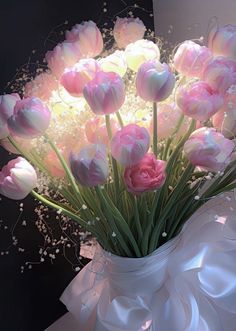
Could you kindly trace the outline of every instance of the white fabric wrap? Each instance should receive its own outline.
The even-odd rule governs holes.
[[[76,320],[72,331],[120,331],[126,330],[133,331],[236,331],[236,204],[234,194],[225,194],[207,204],[190,219],[184,227],[180,235],[159,248],[149,256],[142,258],[124,258],[115,256],[105,252],[98,247],[93,259],[75,278],[65,290],[61,299]],[[48,330],[71,331],[60,323],[58,328]]]

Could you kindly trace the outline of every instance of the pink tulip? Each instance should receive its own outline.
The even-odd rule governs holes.
[[[208,45],[209,47],[215,55],[219,55],[231,58],[236,60],[236,46],[235,48],[236,40],[236,26],[231,25],[227,25],[222,27],[212,29],[209,35]]]
[[[51,71],[56,77],[56,78],[60,79],[61,76],[66,68],[71,67],[82,58],[81,52],[80,51],[76,44],[72,42],[66,42],[66,41],[62,43],[57,45],[52,51],[48,51],[45,57],[48,64],[48,66]]]
[[[154,154],[148,152],[139,163],[126,168],[125,167],[124,178],[128,191],[132,192],[133,194],[138,195],[142,193],[155,190],[159,188],[164,184],[166,177],[165,169],[166,167],[166,162],[161,160],[157,160]]]
[[[14,113],[8,120],[8,128],[11,134],[24,138],[29,139],[35,138],[42,135],[47,129],[50,123],[50,117],[51,115],[49,109],[45,106],[43,104],[39,99],[35,98],[27,98],[17,102],[14,109]]]
[[[103,48],[103,40],[102,35],[96,24],[92,21],[87,21],[80,24],[76,24],[72,29],[71,31],[66,31],[66,40],[70,42],[74,42],[79,49],[82,56],[83,57],[93,57],[97,56],[102,52]]]
[[[145,39],[140,39],[142,40],[137,40],[137,41],[128,45],[127,46],[125,50],[125,56],[128,67],[132,70],[136,72],[137,72],[141,64],[142,64],[147,61],[152,60],[159,60],[160,58],[160,51],[157,45],[153,42]]]
[[[206,83],[202,81],[194,83],[187,87],[188,88],[182,87],[179,91],[177,97],[177,103],[178,105],[185,115],[200,121],[204,121],[208,119],[218,111],[222,107],[223,103],[223,99],[218,93],[214,92],[212,88]]]
[[[68,92],[69,93],[73,96],[77,97],[81,97],[83,94],[83,90],[86,84],[93,79],[98,71],[100,71],[100,67],[98,63],[93,59],[83,59],[78,62],[74,67],[66,69],[64,73],[61,78],[61,83]]]
[[[149,148],[150,143],[150,139],[148,131],[143,127],[141,127],[135,124],[129,124],[120,130],[116,132],[111,141],[111,153],[113,157],[120,163],[124,166],[130,166],[138,163],[144,156],[147,152]]]
[[[115,73],[111,72],[106,73],[101,71],[96,74],[95,78],[86,84],[83,91],[85,99],[94,113],[99,115],[110,114],[116,112],[123,104],[125,100],[125,86],[123,81],[119,75]]]
[[[42,100],[43,101],[48,101],[50,98],[53,91],[58,89],[58,83],[55,77],[51,74],[47,72],[43,72],[35,77],[32,81],[28,82],[25,86],[24,95],[26,97],[36,97]]]
[[[109,167],[106,152],[105,146],[101,145],[97,145],[91,144],[81,149],[80,154],[71,154],[69,161],[72,173],[75,178],[81,185],[91,187],[103,184],[106,182],[109,174]]]
[[[231,154],[234,149],[234,143],[230,140],[226,138],[220,133],[219,133],[213,128],[209,128],[203,127],[193,132],[187,141],[184,146],[184,151],[186,155],[189,160],[193,165],[198,166],[206,170],[213,171],[219,171],[223,170],[228,163],[230,159]]]
[[[129,17],[131,18],[124,17],[126,18],[120,18],[118,17],[115,23],[113,32],[115,40],[116,41],[119,48],[125,48],[128,44],[133,43],[138,40],[143,39],[146,28],[143,23],[139,18],[135,18]]]
[[[181,110],[174,104],[170,104],[162,103],[163,104],[158,104],[157,109],[157,125],[158,139],[160,140],[165,139],[171,136],[175,131],[182,114]],[[189,118],[185,117],[179,130],[176,134],[176,138],[183,136],[186,132],[188,128],[190,123]],[[152,136],[153,132],[153,120],[150,121],[149,131]]]
[[[11,94],[1,95],[0,98],[0,120],[4,122],[2,123],[6,123],[6,122],[10,116],[12,116],[16,102],[22,99],[20,97],[17,93],[13,93]]]
[[[146,101],[150,101],[155,102],[161,101],[167,98],[171,94],[175,84],[175,78],[168,65],[164,63],[162,64],[158,61],[147,61],[141,65],[138,71],[136,79],[136,83],[137,93],[140,97]]]
[[[2,168],[2,171],[0,171],[0,194],[1,194],[11,199],[18,200],[24,199],[31,191],[32,189],[36,187],[37,181],[37,175],[34,169],[28,161],[21,157],[16,158],[16,159],[9,161],[7,165]]]
[[[212,88],[220,93],[225,93],[230,86],[236,84],[236,61],[222,57],[218,57],[216,58],[215,58],[207,64],[202,75],[202,79],[209,84]]]
[[[85,131],[87,138],[90,143],[97,144],[101,143],[105,145],[109,144],[109,138],[106,126],[102,117],[95,117],[95,118],[88,120],[85,125]],[[111,125],[113,136],[119,129],[118,123],[115,120],[111,119]]]
[[[177,50],[174,56],[174,65],[176,70],[183,75],[190,77],[196,77],[200,78],[203,70],[206,65],[212,58],[212,52],[208,48],[204,46],[200,46],[200,45],[190,40],[187,40],[180,45]]]

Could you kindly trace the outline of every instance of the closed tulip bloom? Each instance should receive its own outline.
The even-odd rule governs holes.
[[[77,97],[81,97],[83,94],[83,90],[86,84],[93,79],[98,71],[100,71],[100,67],[98,63],[98,62],[93,59],[82,59],[76,64],[71,68],[66,69],[64,73],[61,78],[61,83],[67,91],[67,92],[73,96]]]
[[[147,153],[140,162],[134,165],[125,168],[124,176],[124,180],[127,186],[128,191],[136,195],[139,195],[145,192],[156,190],[160,188],[164,183],[166,178],[166,174],[165,170],[166,166],[166,162],[161,160],[156,159],[155,155],[151,153]]]
[[[120,18],[118,17],[115,23],[113,32],[115,40],[116,41],[119,48],[124,48],[129,44],[141,39],[143,39],[146,28],[142,21],[138,18],[134,18],[130,17]]]
[[[139,126],[135,124],[129,124],[120,130],[116,132],[111,141],[111,153],[114,159],[115,159],[124,166],[130,166],[135,164],[139,162],[144,156],[147,152],[149,148],[150,144],[150,137],[148,132],[146,128]]]
[[[127,64],[130,69],[136,72],[137,72],[140,66],[140,65],[149,60],[159,60],[160,58],[160,51],[157,45],[151,41],[143,39],[142,39],[128,45],[125,50],[125,55]]]
[[[107,145],[109,142],[109,138],[107,130],[106,125],[103,118],[101,116],[93,118],[87,121],[85,125],[85,130],[86,136],[89,142],[94,144],[98,144],[103,143],[101,144]],[[112,134],[114,135],[119,129],[118,123],[113,119],[112,118],[110,122],[111,124]]]
[[[175,78],[168,65],[164,63],[162,64],[158,61],[147,61],[141,65],[138,71],[136,79],[136,83],[137,93],[140,97],[146,101],[158,102],[164,100],[171,94],[175,84]]]
[[[236,61],[222,57],[219,57],[215,58],[207,64],[204,70],[202,75],[202,79],[209,84],[212,88],[220,93],[225,93],[230,86],[236,84]]]
[[[66,68],[71,67],[82,58],[81,52],[80,51],[76,44],[72,42],[66,42],[66,41],[62,43],[57,45],[52,51],[48,51],[45,56],[48,66],[51,71],[53,75],[55,75],[57,79],[61,79],[60,78]]]
[[[50,118],[51,114],[49,110],[39,99],[35,98],[27,98],[17,102],[14,109],[14,113],[8,120],[8,128],[12,134],[23,138],[30,139],[38,137],[42,135],[47,129],[50,123]]]
[[[109,173],[109,167],[106,152],[105,146],[92,144],[81,149],[81,151],[77,154],[71,154],[69,160],[72,173],[75,178],[81,185],[85,186],[92,187],[106,183]]]
[[[16,102],[22,99],[20,97],[17,93],[13,93],[11,94],[1,95],[0,98],[0,121],[1,119],[3,123],[7,123],[6,122],[10,116],[12,116]]]
[[[211,50],[205,46],[201,46],[198,44],[190,40],[187,40],[180,45],[177,50],[174,56],[174,65],[176,70],[183,75],[190,77],[196,77],[200,78],[203,70],[207,63],[211,60],[213,56]]]
[[[36,186],[37,182],[37,175],[34,169],[28,161],[21,157],[16,158],[16,159],[9,161],[7,165],[2,168],[2,171],[0,171],[0,194],[1,194],[11,199],[18,200],[24,199]]]
[[[123,104],[125,100],[125,86],[123,81],[119,75],[115,73],[111,72],[106,73],[101,71],[97,73],[93,80],[92,80],[86,84],[83,91],[84,97],[92,110],[95,114],[99,115],[110,114],[115,112],[120,109]]]
[[[213,29],[212,29],[209,35],[208,46],[212,51],[215,55],[219,55],[231,58],[236,60],[236,26],[234,25],[227,25],[219,28]]]
[[[234,149],[234,143],[230,140],[226,138],[220,133],[215,130],[217,129],[204,127],[193,132],[187,141],[184,146],[184,151],[186,155],[189,160],[193,165],[198,166],[206,170],[217,172],[223,170],[230,160],[230,156]]]
[[[127,70],[127,65],[124,54],[124,51],[120,51],[118,50],[104,58],[102,58],[99,62],[99,63],[101,66],[102,71],[107,72],[114,72],[118,74],[122,77],[124,76]]]
[[[180,88],[180,89],[177,95],[177,103],[178,105],[185,115],[200,121],[204,121],[208,119],[218,111],[223,105],[223,98],[217,93],[206,83],[202,81],[194,83],[189,86],[185,88]]]
[[[76,24],[72,29],[71,31],[66,31],[66,40],[70,42],[74,42],[79,49],[82,56],[83,57],[93,57],[97,56],[102,52],[103,48],[103,40],[102,35],[96,24],[92,21],[87,21],[80,24]]]

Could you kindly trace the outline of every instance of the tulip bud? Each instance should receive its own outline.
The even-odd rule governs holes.
[[[184,151],[186,155],[189,160],[193,165],[198,166],[204,169],[204,170],[215,171],[215,172],[223,170],[230,160],[230,156],[234,148],[234,143],[230,140],[226,138],[220,133],[219,133],[213,128],[208,128],[204,127],[197,130],[192,133],[187,141],[184,146]]]
[[[150,143],[150,139],[148,131],[143,127],[141,127],[135,124],[129,124],[120,130],[116,132],[111,141],[111,153],[114,159],[115,159],[119,162],[124,166],[130,166],[135,164],[139,162],[144,156],[147,152],[149,148]]]
[[[92,21],[87,21],[80,24],[76,24],[72,29],[71,31],[66,31],[66,40],[70,42],[74,42],[79,49],[82,56],[83,57],[93,57],[97,56],[102,52],[103,48],[103,40],[102,35],[96,24]]]
[[[17,102],[14,109],[14,113],[8,120],[8,128],[12,134],[24,138],[29,139],[34,138],[40,136],[45,132],[49,125],[50,121],[50,113],[49,109],[45,106],[43,104],[39,99],[35,98],[27,98]]]
[[[222,57],[218,57],[216,58],[215,58],[207,64],[204,70],[202,75],[202,79],[210,85],[214,90],[219,92],[220,93],[225,93],[230,86],[236,84],[236,61]]]
[[[179,89],[177,96],[177,101],[176,99],[178,105],[185,115],[200,121],[204,121],[209,119],[213,115],[222,107],[223,103],[223,98],[219,94],[212,90],[212,88],[206,83],[202,81],[194,83],[189,86],[185,88],[183,87]]]
[[[161,101],[167,98],[171,94],[175,84],[175,78],[168,65],[164,63],[162,64],[158,61],[147,61],[141,65],[138,71],[136,79],[136,83],[137,93],[140,97],[146,101],[150,101],[155,102]]]
[[[154,154],[150,153],[147,153],[140,162],[136,164],[126,168],[124,174],[124,180],[127,186],[128,191],[132,192],[133,194],[138,195],[142,193],[155,190],[159,188],[164,184],[166,177],[165,169],[166,167],[166,162],[161,160],[157,160]]]
[[[177,50],[174,56],[174,65],[177,71],[182,74],[188,77],[196,77],[200,78],[203,70],[206,65],[212,58],[212,52],[207,47],[199,45],[192,41],[188,40],[180,45]]]
[[[48,66],[52,73],[53,73],[59,80],[65,69],[66,68],[71,67],[77,62],[81,59],[82,56],[80,51],[73,42],[64,42],[60,44],[59,44],[51,51],[47,52],[45,57],[48,64]]]
[[[80,154],[71,154],[69,160],[72,173],[75,178],[81,185],[91,187],[103,184],[106,182],[109,174],[109,167],[106,152],[105,146],[101,145],[97,145],[91,144],[81,149]]]
[[[122,106],[125,100],[125,86],[123,81],[120,76],[115,73],[111,72],[106,73],[101,71],[96,74],[95,78],[86,84],[83,91],[84,97],[92,110],[97,115],[114,113]]]
[[[98,63],[93,59],[83,59],[78,62],[74,67],[66,69],[64,73],[61,78],[61,83],[67,91],[69,93],[73,96],[77,97],[81,97],[83,94],[83,90],[86,84],[93,79],[98,71],[100,71],[100,67]]]
[[[34,169],[28,161],[21,157],[16,158],[16,159],[9,161],[7,165],[2,168],[2,171],[0,171],[0,194],[1,194],[11,199],[18,200],[24,199],[31,191],[32,189],[36,187],[37,181],[37,175]]]
[[[127,64],[130,69],[136,72],[137,72],[141,64],[149,60],[159,60],[160,58],[160,51],[157,45],[151,41],[142,39],[128,45],[125,50],[125,55]]]
[[[236,60],[236,46],[235,48],[236,40],[236,26],[231,25],[227,25],[222,27],[214,29],[211,30],[209,35],[208,46],[212,51],[215,55],[219,55],[231,58]]]
[[[125,48],[128,44],[133,43],[138,40],[143,39],[146,29],[142,21],[138,18],[134,18],[130,17],[131,18],[124,17],[126,18],[120,18],[118,17],[115,23],[113,32],[115,40],[116,41],[119,48]]]
[[[124,51],[120,51],[118,50],[108,56],[99,60],[99,63],[101,66],[102,71],[107,72],[114,72],[121,76],[122,77],[124,76],[127,70],[127,66],[124,54]]]

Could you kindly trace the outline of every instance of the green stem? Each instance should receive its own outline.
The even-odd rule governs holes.
[[[149,239],[154,222],[154,218],[157,204],[159,199],[160,194],[160,190],[158,190],[155,194],[155,196],[152,204],[151,213],[148,218],[148,223],[145,230],[142,242],[142,252],[145,256],[147,254],[148,250],[148,245]]]
[[[153,104],[153,152],[157,158],[157,104],[155,101]]]
[[[117,118],[121,128],[125,127],[124,126],[122,118],[118,110],[116,113]]]
[[[96,186],[96,190],[97,194],[99,192],[102,199],[105,204],[107,209],[109,209],[114,218],[118,220],[119,224],[120,228],[121,226],[122,231],[126,236],[130,242],[132,246],[137,257],[141,257],[141,253],[136,241],[131,230],[130,229],[127,223],[120,212],[114,204],[104,189],[102,192],[101,188],[97,187]]]
[[[70,184],[73,189],[78,200],[82,205],[83,203],[81,200],[81,196],[78,187],[72,174],[65,160],[59,150],[56,146],[51,140],[47,134],[44,135],[44,136],[46,140],[49,144],[53,150],[56,154],[66,174]]]
[[[94,235],[97,236],[97,234],[95,230],[91,229],[88,225],[84,220],[74,213],[68,210],[64,207],[57,204],[49,200],[36,192],[37,191],[32,190],[31,193],[36,199],[42,202],[53,209],[60,211],[65,215],[77,222],[86,229]]]
[[[20,146],[16,143],[12,137],[8,136],[7,138],[9,141],[18,152],[34,165],[40,170],[43,172],[47,172],[47,170],[45,168],[38,159],[36,159],[32,153],[30,154],[22,150]]]
[[[132,254],[127,244],[119,230],[114,219],[113,219],[115,216],[110,209],[109,203],[107,203],[107,200],[103,194],[102,190],[99,186],[95,187],[95,190],[100,199],[101,203],[104,207],[104,211],[107,215],[108,219],[108,223],[110,223],[112,231],[113,231],[110,235],[112,236],[114,231],[114,240],[117,239],[120,244],[120,248],[118,247],[119,251],[121,247],[125,254],[126,255],[130,257],[132,256]]]
[[[140,220],[138,206],[138,200],[136,196],[134,198],[135,204],[134,202],[135,206],[135,215],[134,213],[135,219],[135,224],[137,229],[138,235],[138,241],[140,244],[143,236],[143,232]]]
[[[118,204],[119,188],[119,174],[117,164],[115,159],[111,156],[111,157],[112,166],[114,175],[115,193],[116,201]],[[110,117],[109,115],[105,115],[106,125],[107,130],[109,138],[110,142],[112,138],[112,132],[111,128]]]

